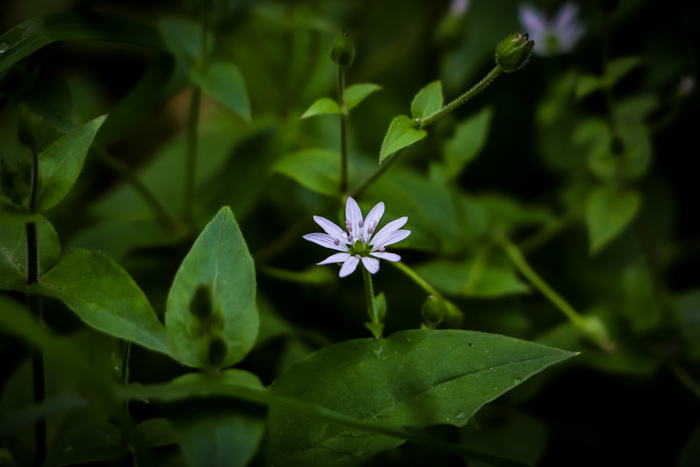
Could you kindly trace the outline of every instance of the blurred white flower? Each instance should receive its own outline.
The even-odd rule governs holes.
[[[389,223],[373,236],[378,223],[384,212],[385,207],[383,202],[377,203],[364,220],[358,204],[353,198],[349,197],[346,204],[346,224],[347,233],[336,224],[325,218],[318,216],[314,216],[314,220],[327,233],[313,233],[302,236],[307,240],[327,248],[342,252],[335,254],[316,264],[343,263],[338,276],[344,277],[352,273],[361,260],[366,269],[373,274],[379,270],[379,258],[395,262],[401,259],[399,255],[385,251],[385,247],[407,238],[411,231],[399,229],[406,223],[408,218],[404,216]]]
[[[463,16],[468,10],[470,6],[471,0],[452,0],[450,4],[450,12],[454,15],[459,16]]]
[[[533,52],[540,55],[550,55],[568,53],[572,50],[585,31],[585,27],[578,20],[578,5],[572,2],[567,2],[559,9],[553,17],[549,18],[530,4],[521,5],[519,9],[519,18],[523,28],[535,42]]]
[[[683,75],[680,80],[677,91],[678,95],[682,97],[688,97],[694,92],[696,85],[695,79],[689,75]]]

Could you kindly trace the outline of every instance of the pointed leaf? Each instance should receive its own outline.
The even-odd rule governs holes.
[[[371,94],[383,88],[377,84],[365,83],[352,85],[345,89],[344,96],[345,105],[349,111],[355,107]]]
[[[190,72],[190,76],[193,82],[202,88],[202,90],[223,104],[243,118],[247,122],[251,122],[251,114],[250,105],[243,76],[238,67],[233,62],[217,60],[207,66],[200,67],[194,66]]]
[[[203,285],[211,293],[212,313],[216,313],[216,324],[211,331],[220,334],[226,345],[226,352],[221,366],[230,366],[241,360],[254,345],[258,332],[259,318],[255,300],[256,289],[254,263],[230,207],[222,208],[210,223],[204,228],[180,266],[168,296],[165,318],[167,331],[180,362],[193,367],[205,367],[199,356],[200,340],[206,338],[208,334],[201,335],[197,321],[190,311],[190,305],[198,288]]]
[[[493,113],[492,108],[486,107],[478,113],[459,123],[452,138],[445,144],[445,161],[448,172],[452,177],[459,175],[467,164],[473,160],[483,148],[485,144]]]
[[[416,95],[411,104],[411,113],[414,119],[422,119],[429,116],[438,110],[443,106],[443,95],[440,81],[435,81],[422,88]]]
[[[324,149],[308,149],[290,155],[285,157],[275,164],[272,170],[285,175],[295,180],[305,187],[313,191],[326,195],[332,196],[338,193],[340,170],[340,156],[337,152]]]
[[[111,259],[98,252],[89,251],[75,248],[67,253],[56,265],[40,278],[40,284],[30,286],[29,290],[60,299],[88,325],[98,330],[119,338],[125,339],[150,349],[170,355],[169,349],[164,329],[157,316],[144,294],[124,269]]]
[[[361,420],[418,428],[441,424],[464,426],[479,408],[551,365],[570,358],[574,353],[503,336],[462,330],[413,330],[396,333],[385,339],[364,339],[348,341],[323,348],[288,369],[270,388],[274,393],[317,404]],[[277,466],[296,465],[316,466],[335,465],[343,466],[362,465],[375,453],[401,445],[402,440],[336,423],[298,415],[285,409],[273,406],[268,417],[269,439],[269,462]]]
[[[589,196],[586,203],[586,220],[590,241],[590,252],[593,254],[598,252],[610,241],[620,234],[634,218],[640,206],[641,198],[637,191],[627,191],[619,194],[613,186],[603,186],[594,190]]]
[[[427,131],[416,128],[416,122],[408,117],[402,115],[395,117],[392,121],[383,141],[379,158],[380,163],[388,157],[396,152],[421,140],[427,136]]]
[[[325,97],[317,100],[304,112],[300,118],[304,119],[312,116],[324,114],[340,114],[341,112],[340,108],[337,103],[337,102],[330,98]]]
[[[98,130],[107,117],[103,115],[79,127],[60,138],[39,154],[39,189],[36,203],[36,211],[44,212],[52,208],[62,200],[76,181],[81,170],[87,153]]]

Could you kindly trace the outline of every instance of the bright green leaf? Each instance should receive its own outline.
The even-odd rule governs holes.
[[[416,94],[411,103],[411,114],[414,119],[422,119],[429,116],[438,110],[443,107],[443,98],[441,82],[439,81],[434,81],[423,88]]]
[[[166,354],[171,354],[163,327],[143,292],[123,268],[111,259],[98,252],[89,251],[75,248],[67,253],[56,265],[40,278],[40,283],[31,286],[30,290],[60,299],[88,325],[100,331]]]
[[[453,136],[445,145],[445,161],[448,171],[452,177],[459,175],[466,165],[476,157],[485,145],[493,113],[492,108],[486,107],[478,113],[459,123],[456,128]]]
[[[210,223],[206,226],[183,261],[176,275],[168,296],[165,316],[166,328],[179,361],[193,367],[205,367],[199,356],[200,341],[207,338],[209,331],[200,336],[200,327],[190,311],[190,305],[197,289],[202,285],[209,290],[217,322],[210,331],[219,334],[226,344],[226,351],[222,366],[230,366],[240,361],[254,345],[258,332],[259,318],[255,300],[256,290],[254,264],[244,239],[229,207],[223,207]]]
[[[324,149],[318,148],[303,150],[285,157],[275,164],[272,170],[285,175],[295,180],[306,188],[319,193],[330,196],[336,195],[338,192],[340,172],[340,156],[337,152]]]
[[[303,113],[301,117],[302,119],[317,115],[326,114],[340,114],[341,110],[336,101],[330,98],[325,97],[317,100]]]
[[[394,153],[421,140],[427,136],[427,131],[416,128],[417,123],[409,117],[401,115],[393,119],[383,141],[380,152],[379,161],[380,163]]]
[[[36,211],[43,212],[49,210],[61,201],[69,191],[77,179],[82,168],[85,157],[99,128],[108,116],[103,115],[79,127],[60,138],[39,154],[39,187],[36,204]]]
[[[27,277],[27,245],[26,228],[24,224],[7,222],[0,225],[0,290],[17,290],[22,288],[26,285]],[[53,226],[41,215],[36,222],[39,265],[39,273],[42,274],[57,262],[60,256],[61,248],[58,237]]]
[[[421,428],[439,424],[462,426],[484,405],[551,365],[570,358],[574,353],[494,334],[457,330],[412,330],[397,333],[385,339],[368,339],[352,340],[322,348],[287,370],[270,388],[274,393],[317,404],[364,421],[380,421],[388,424]],[[402,444],[402,440],[381,434],[304,416],[273,406],[268,417],[269,439],[269,462],[279,467],[289,465],[324,466],[328,465],[343,466],[363,465],[375,454]]]
[[[205,66],[194,66],[190,72],[190,76],[193,82],[202,88],[203,91],[213,97],[243,118],[247,122],[251,122],[251,114],[250,105],[243,76],[238,67],[233,62],[217,60]]]
[[[345,89],[344,96],[345,105],[349,111],[355,107],[371,94],[383,88],[379,85],[368,83],[354,84]]]
[[[596,253],[610,241],[620,234],[634,218],[640,206],[641,198],[638,192],[632,191],[618,192],[613,186],[601,186],[593,191],[589,196],[586,203],[586,220],[590,241],[590,253]]]

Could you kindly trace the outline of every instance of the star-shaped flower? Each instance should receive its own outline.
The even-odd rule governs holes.
[[[565,2],[553,17],[549,18],[530,4],[525,4],[519,7],[519,20],[535,43],[533,51],[540,55],[552,55],[570,52],[584,33],[586,28],[578,21],[578,6],[572,2]]]
[[[409,219],[405,216],[390,222],[374,235],[374,233],[385,209],[384,203],[380,202],[372,208],[364,220],[358,203],[349,196],[346,205],[346,219],[345,224],[347,233],[336,224],[325,218],[318,216],[314,216],[314,221],[327,233],[313,233],[302,236],[307,240],[327,248],[342,252],[334,254],[317,264],[343,263],[339,273],[339,277],[345,277],[355,270],[360,261],[367,270],[374,275],[379,269],[379,258],[395,262],[401,259],[399,255],[385,251],[385,247],[405,239],[411,232],[407,230],[400,230]]]

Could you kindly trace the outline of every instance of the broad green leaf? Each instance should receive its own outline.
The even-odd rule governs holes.
[[[243,76],[238,67],[230,61],[216,60],[209,64],[202,66],[194,65],[190,72],[190,76],[193,82],[202,88],[202,90],[219,101],[240,116],[247,122],[251,122],[251,114],[250,105]]]
[[[27,246],[26,227],[23,223],[0,223],[0,290],[20,290],[26,285],[27,277]],[[39,215],[36,223],[39,264],[39,273],[42,274],[57,262],[60,256],[61,248],[57,234],[52,226],[44,217]]]
[[[303,113],[301,117],[302,119],[317,115],[326,114],[340,114],[341,110],[336,101],[330,98],[325,97],[317,100]]]
[[[414,119],[422,119],[429,116],[438,110],[443,107],[443,98],[441,82],[439,81],[434,81],[423,88],[416,94],[411,103],[411,114]]]
[[[421,140],[427,136],[427,131],[416,128],[417,123],[409,117],[401,115],[393,119],[383,141],[380,152],[379,161],[380,163],[396,152]]]
[[[186,456],[194,467],[234,467],[247,465],[257,450],[265,428],[264,411],[254,406],[228,403],[224,403],[221,399],[207,400],[201,398],[201,392],[198,399],[177,404],[174,408],[170,417],[175,433]],[[261,382],[252,374],[238,370],[228,370],[214,379],[198,373],[190,373],[175,380],[170,384],[213,385],[226,385],[245,384],[260,390],[264,389]]]
[[[621,57],[610,61],[607,65],[607,73],[605,77],[607,86],[614,86],[618,81],[624,77],[635,68],[643,64],[641,57],[635,56],[629,56],[627,57]]]
[[[9,30],[0,37],[0,49],[4,50],[0,55],[0,73],[4,70],[21,59],[43,47],[57,41],[70,40],[97,40],[123,42],[161,50],[165,47],[157,33],[151,28],[128,18],[107,14],[83,11],[79,12],[74,11],[63,13],[53,14],[28,20]]]
[[[582,98],[604,87],[605,83],[603,79],[592,75],[582,75],[577,78],[575,93],[577,98]]]
[[[29,290],[60,299],[88,325],[100,331],[135,343],[156,351],[171,355],[166,337],[165,330],[144,294],[127,272],[111,259],[100,253],[75,248],[68,252],[56,265],[40,278],[40,284],[30,286]]]
[[[157,23],[159,31],[165,46],[175,56],[191,65],[202,59],[202,39],[203,37],[201,24],[193,20],[184,18],[169,18],[159,20]],[[210,31],[206,38],[207,49],[204,56],[208,56],[214,44],[214,38]]]
[[[637,191],[626,191],[620,194],[613,186],[602,186],[591,192],[586,203],[586,220],[590,242],[590,253],[597,253],[610,241],[620,234],[634,218],[640,206],[641,198]]]
[[[380,421],[388,424],[420,428],[441,424],[464,426],[481,407],[549,366],[572,357],[576,353],[556,349],[499,335],[459,330],[413,330],[396,333],[385,339],[362,339],[348,341],[323,348],[287,370],[270,388],[272,392],[323,406],[363,421]],[[341,466],[363,465],[376,453],[399,446],[403,440],[350,426],[298,415],[285,409],[273,406],[268,417],[269,439],[269,460],[272,465]]]
[[[303,150],[285,157],[275,164],[271,170],[285,175],[293,179],[305,187],[311,190],[325,195],[332,196],[337,194],[339,189],[340,165],[340,156],[337,152],[325,149],[318,148]]]
[[[105,422],[87,424],[64,434],[52,447],[43,466],[48,467],[60,467],[82,463],[104,461],[125,456],[129,452],[124,443],[121,430],[113,424]]]
[[[379,85],[368,83],[354,84],[345,89],[344,96],[345,104],[349,112],[371,94],[383,88]]]
[[[460,174],[466,165],[476,157],[485,145],[493,113],[491,107],[486,107],[478,113],[459,123],[456,128],[453,136],[445,145],[445,161],[448,172],[453,178]]]
[[[39,187],[36,204],[36,211],[44,212],[52,208],[62,200],[76,181],[82,168],[85,157],[99,128],[106,119],[106,115],[98,117],[68,133],[56,141],[39,154]]]
[[[244,239],[229,207],[223,207],[210,223],[206,226],[183,261],[176,275],[168,296],[165,317],[167,333],[172,342],[175,354],[180,362],[193,367],[206,367],[206,363],[200,360],[200,340],[207,338],[208,332],[199,337],[199,324],[190,311],[190,305],[198,288],[204,285],[211,295],[212,311],[216,316],[217,323],[211,331],[220,334],[226,345],[226,352],[221,366],[230,366],[240,361],[254,345],[258,332],[259,318],[255,300],[256,290],[254,264]]]

